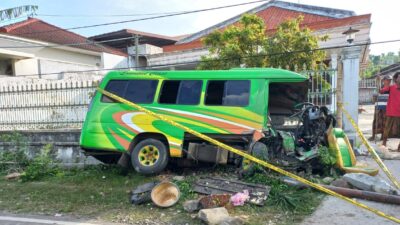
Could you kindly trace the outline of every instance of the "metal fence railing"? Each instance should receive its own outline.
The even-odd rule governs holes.
[[[0,130],[19,130],[42,129],[73,128],[80,128],[85,118],[91,95],[93,94],[97,85],[97,81],[85,81],[63,80],[46,81],[28,84],[20,84],[0,86]]]
[[[359,88],[376,88],[377,86],[377,80],[375,79],[362,79],[364,80],[360,80],[359,83]]]
[[[378,92],[378,83],[376,79],[364,79],[359,81],[359,104],[372,104],[374,101],[374,94],[375,96]]]
[[[326,70],[313,70],[300,72],[305,75],[309,78],[308,97],[308,101],[316,105],[322,106],[323,105],[328,106],[329,109],[334,112],[336,111],[336,103],[337,99],[336,98],[337,76],[337,71],[332,69]]]

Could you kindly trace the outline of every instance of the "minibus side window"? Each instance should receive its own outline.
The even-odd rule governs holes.
[[[201,93],[202,81],[198,80],[186,80],[182,81],[176,80],[166,80],[163,84],[160,94],[159,103],[164,104],[192,105],[196,105],[199,104]]]
[[[144,104],[148,104],[153,102],[155,93],[157,87],[158,81],[156,80],[130,80],[127,87],[125,95],[125,99],[126,99],[135,103]]]
[[[126,80],[112,80],[110,81],[109,81],[105,88],[105,90],[121,97],[125,96],[124,95],[124,92],[128,83],[128,81]],[[104,95],[102,95],[101,101],[107,103],[109,103],[118,102]]]
[[[105,89],[105,90],[110,92],[121,97],[125,98],[126,100],[141,104],[152,103],[153,101],[158,82],[157,80],[110,80]],[[114,100],[104,95],[103,94],[101,101],[107,103],[118,102]]]
[[[250,81],[246,80],[229,80],[227,81],[209,81],[208,84],[206,93],[205,104],[208,105],[235,106],[247,106],[249,103]]]

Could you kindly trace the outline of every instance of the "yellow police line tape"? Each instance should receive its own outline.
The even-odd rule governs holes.
[[[339,106],[345,115],[352,125],[356,130],[358,134],[358,135],[363,143],[367,148],[367,149],[371,154],[374,159],[394,185],[399,189],[400,189],[400,184],[388,169],[379,156],[373,148],[372,148],[360,129],[346,109],[344,108],[342,103],[338,103]]]
[[[284,175],[292,178],[300,182],[326,193],[344,200],[349,202],[352,204],[365,209],[374,213],[377,215],[400,224],[400,219],[386,214],[378,210],[358,202],[357,201],[339,194],[337,193],[305,179],[282,169],[259,159],[253,156],[242,151],[229,146],[214,139],[200,133],[180,124],[168,119],[161,115],[159,115],[143,107],[111,93],[104,90],[100,88],[97,88],[98,91],[106,96],[125,104],[135,108],[140,111],[148,114],[152,116],[168,123],[172,125],[207,141],[213,144],[243,157],[261,165]]]

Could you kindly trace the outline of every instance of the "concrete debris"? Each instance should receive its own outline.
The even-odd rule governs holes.
[[[220,208],[204,209],[200,210],[198,214],[198,218],[207,224],[212,225],[216,225],[220,224],[226,219],[230,217],[228,211],[223,207],[218,207]]]
[[[381,145],[376,146],[376,145],[371,144],[378,154],[382,159],[391,160],[399,160],[400,158],[400,152],[394,151],[396,152],[391,151],[389,144],[388,145],[389,147]]]
[[[186,178],[183,176],[174,176],[172,179],[175,181],[182,181]]]
[[[149,202],[151,202],[151,193],[152,189],[160,182],[150,182],[138,186],[130,193],[132,193],[130,201],[131,201],[131,204],[137,205]]]
[[[206,209],[210,208],[223,207],[229,204],[231,196],[230,194],[213,194],[215,195],[211,195],[203,197],[199,201],[202,208]]]
[[[225,219],[218,225],[243,225],[244,223],[244,222],[241,218],[237,217],[229,217]]]
[[[21,175],[21,173],[15,172],[13,173],[11,173],[5,176],[5,179],[8,180],[19,179],[19,178]]]
[[[367,149],[364,145],[361,146],[357,148],[354,148],[354,152],[356,156],[367,156],[369,153]]]
[[[201,206],[199,200],[188,200],[183,203],[183,206],[184,210],[190,213],[197,211],[201,209]]]
[[[343,176],[343,178],[353,186],[362,190],[378,192],[378,193],[389,194],[393,194],[398,195],[398,191],[385,181],[377,177],[374,177],[366,174],[360,173],[348,173]]]

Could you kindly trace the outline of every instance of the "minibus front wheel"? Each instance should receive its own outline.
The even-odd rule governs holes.
[[[135,145],[131,154],[131,158],[132,164],[135,170],[140,173],[145,174],[155,174],[160,172],[164,170],[168,163],[168,158],[169,158],[167,146],[159,140],[151,138],[148,138],[141,141]]]

